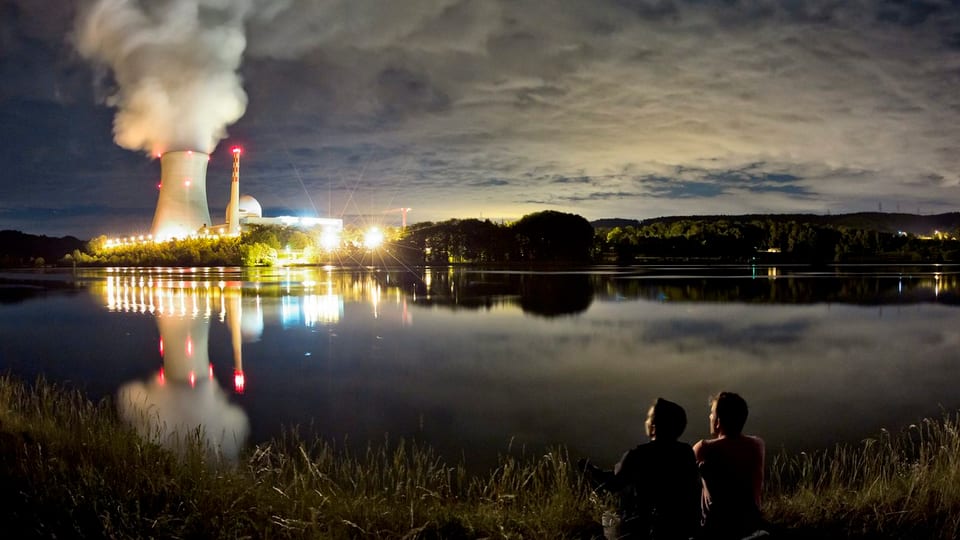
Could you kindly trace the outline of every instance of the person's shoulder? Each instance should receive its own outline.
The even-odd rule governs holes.
[[[648,442],[639,444],[633,448],[626,451],[622,456],[621,461],[626,461],[639,458],[649,451],[650,443]]]
[[[749,441],[752,446],[762,451],[765,449],[765,443],[763,439],[757,436],[749,435],[744,438]]]
[[[760,437],[753,435],[749,435],[743,434],[740,438],[744,443],[755,446],[765,446],[764,440]]]
[[[675,441],[671,449],[671,453],[681,459],[686,460],[695,459],[696,454],[692,446],[688,443],[680,441]]]
[[[642,454],[656,450],[655,449],[656,447],[655,441],[652,440],[639,444],[629,451],[627,453]]]
[[[718,439],[701,439],[694,444],[692,448],[695,455],[698,459],[702,457],[711,448],[720,440]]]
[[[668,440],[660,441],[651,441],[657,444],[651,444],[651,451],[655,451],[659,453],[686,453],[694,451],[692,446],[686,442],[678,440]]]
[[[693,447],[692,445],[688,443],[683,441],[676,440],[671,442],[671,450],[678,452],[691,452]]]
[[[629,474],[631,471],[635,471],[640,465],[648,460],[648,456],[650,451],[650,447],[649,443],[642,443],[633,448],[626,451],[622,456],[616,467],[617,472]]]
[[[701,447],[706,446],[712,446],[719,443],[723,440],[719,438],[713,438],[711,439],[702,439],[698,441],[698,442],[694,444],[694,448],[701,446]]]

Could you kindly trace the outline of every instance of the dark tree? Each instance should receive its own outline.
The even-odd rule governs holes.
[[[525,216],[510,227],[516,238],[520,259],[532,262],[590,262],[594,233],[592,225],[582,216],[552,211],[544,211]]]

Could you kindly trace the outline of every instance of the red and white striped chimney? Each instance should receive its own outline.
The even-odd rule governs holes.
[[[230,198],[227,214],[228,235],[240,235],[239,212],[239,178],[240,156],[242,152],[239,147],[232,148],[233,160],[233,167]]]

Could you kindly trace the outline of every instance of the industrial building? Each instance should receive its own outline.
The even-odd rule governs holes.
[[[211,223],[206,191],[206,178],[207,166],[210,156],[206,153],[190,150],[167,152],[161,156],[161,178],[157,205],[151,229],[151,237],[155,242],[206,234],[233,235],[240,234],[246,225],[269,225],[308,228],[319,228],[325,244],[332,238],[339,238],[343,228],[343,219],[287,216],[264,217],[261,206],[257,200],[249,195],[239,196],[239,164],[242,151],[238,146],[231,150],[233,157],[233,169],[229,201],[222,225]]]

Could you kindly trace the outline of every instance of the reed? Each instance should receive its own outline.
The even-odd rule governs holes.
[[[141,439],[118,419],[110,402],[92,403],[78,393],[41,381],[29,386],[8,377],[0,378],[0,477],[8,521],[3,527],[15,537],[56,537],[339,538],[532,538],[588,537],[603,504],[575,472],[565,451],[559,448],[537,456],[502,455],[496,468],[487,475],[468,475],[463,465],[449,466],[431,449],[404,441],[385,441],[358,453],[325,441],[303,441],[293,432],[270,444],[257,446],[237,463],[228,463],[205,445],[201,433],[186,434],[175,453]]]
[[[960,538],[960,414],[945,414],[941,420],[926,419],[895,435],[883,429],[878,437],[865,440],[858,445],[840,445],[828,450],[796,456],[781,454],[775,458],[768,469],[766,512],[773,521],[788,523],[796,527],[813,528],[839,536],[880,536],[886,538],[906,538],[951,539]]]
[[[271,443],[254,447],[238,462],[229,462],[204,445],[202,433],[186,433],[177,453],[145,441],[121,421],[110,402],[92,403],[77,392],[42,381],[28,385],[9,377],[0,377],[0,494],[5,512],[4,537],[99,537],[296,538],[590,538],[602,534],[597,519],[612,501],[593,494],[562,447],[527,456],[508,450],[488,473],[470,475],[462,464],[449,465],[428,447],[405,441],[384,441],[360,451],[320,440],[305,441],[293,431]],[[771,521],[806,538],[960,538],[960,418],[956,414],[921,422],[900,433],[882,432],[876,439],[808,454],[775,456],[768,465],[765,511]]]

